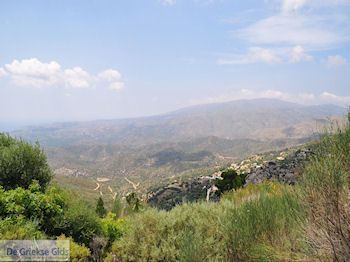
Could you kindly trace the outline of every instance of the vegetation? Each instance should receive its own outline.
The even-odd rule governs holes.
[[[256,248],[263,248],[267,252],[263,254],[270,259],[273,255],[267,254],[268,250],[276,249],[280,252],[288,251],[288,247],[298,248],[295,242],[298,235],[297,230],[289,228],[297,228],[297,221],[303,218],[303,213],[292,188],[278,184],[270,183],[254,190],[255,194],[260,196],[253,201],[244,198],[244,193],[239,194],[237,198],[233,192],[228,193],[219,204],[213,203],[202,203],[186,204],[179,206],[168,212],[149,209],[142,213],[137,214],[129,218],[129,227],[125,235],[114,243],[111,253],[128,261],[228,261],[237,259],[246,261],[251,259],[260,258]],[[281,245],[275,245],[288,237],[292,238],[286,251]],[[235,205],[229,198],[235,198],[236,202],[241,201],[240,205]],[[244,192],[251,189],[239,189],[238,192]]]
[[[94,209],[86,203],[77,195],[69,191],[63,190],[56,185],[50,182],[51,178],[51,172],[46,161],[46,157],[40,148],[38,144],[32,145],[23,141],[12,138],[7,135],[0,134],[0,175],[1,179],[0,192],[0,239],[67,239],[71,240],[71,261],[85,261],[94,255],[90,250],[96,245],[95,241],[99,236],[104,237],[112,242],[121,235],[117,227],[122,225],[117,223],[117,219],[104,221],[100,219]]]
[[[52,178],[52,174],[47,162],[46,156],[40,148],[39,144],[32,145],[24,141],[15,139],[5,134],[0,134],[0,184],[5,190],[12,189],[19,187],[22,187],[26,189],[31,185],[33,180],[36,180],[39,184],[43,191]]]
[[[349,261],[350,257],[350,208],[349,203],[350,187],[350,114],[349,112],[349,124],[345,129],[338,126],[336,135],[327,134],[323,136],[317,153],[311,162],[306,167],[303,174],[304,182],[302,185],[305,200],[305,210],[308,210],[309,216],[309,222],[307,226],[308,239],[316,253],[318,258],[322,260],[331,259],[335,261]]]
[[[224,171],[223,171],[221,175],[221,179],[217,179],[215,183],[219,190],[218,189],[219,194],[223,194],[221,193],[234,189],[242,188],[245,183],[246,174],[237,174],[237,172],[233,169],[228,169]]]
[[[96,261],[263,261],[350,261],[350,208],[349,204],[350,186],[350,121],[346,127],[337,127],[336,132],[325,134],[315,146],[315,154],[305,166],[299,184],[294,186],[285,185],[275,182],[266,182],[256,185],[250,184],[243,187],[245,175],[239,175],[232,169],[225,170],[222,175],[223,179],[217,182],[221,200],[217,203],[205,202],[182,204],[167,212],[148,207],[143,203],[135,192],[128,194],[123,204],[117,197],[110,212],[105,209],[102,197],[97,200],[96,208],[87,204],[75,194],[48,182],[40,183],[40,176],[34,176],[32,161],[23,161],[20,169],[5,172],[21,177],[28,174],[32,177],[29,184],[20,184],[5,180],[9,177],[1,175],[3,185],[0,189],[0,239],[58,238],[71,240],[71,261],[82,261],[92,259]],[[34,148],[26,150],[42,153],[38,145],[31,146],[19,140],[18,144]],[[9,163],[4,148],[8,146],[3,142],[1,149],[7,160],[0,163]],[[3,140],[16,144],[15,140],[3,135]]]
[[[96,208],[96,212],[99,216],[99,217],[103,218],[107,214],[107,210],[105,209],[104,204],[102,197],[99,197],[97,201]]]

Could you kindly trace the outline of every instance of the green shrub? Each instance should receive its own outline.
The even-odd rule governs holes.
[[[15,189],[5,191],[0,188],[0,217],[14,219],[18,217],[22,217],[28,220],[36,221],[40,229],[48,233],[55,226],[56,218],[62,214],[63,210],[63,199],[58,195],[48,193],[46,194],[41,192],[41,189],[38,183],[34,181],[34,183],[27,190],[19,187]]]
[[[76,242],[86,244],[84,245],[88,246],[93,237],[101,233],[101,227],[100,220],[93,208],[83,201],[77,194],[57,188],[52,188],[52,190],[61,195],[65,204],[63,210],[62,216],[57,219],[55,227],[54,226],[52,234],[57,236],[63,234],[67,236],[71,236]]]
[[[309,212],[309,221],[306,231],[313,250],[318,260],[350,261],[350,208],[349,204],[350,186],[350,128],[348,124],[345,128],[337,128],[336,132],[325,134],[322,138],[314,156],[306,166],[303,175],[303,180],[302,187],[304,195],[305,210]]]
[[[77,244],[71,237],[67,237],[64,235],[62,235],[58,237],[57,240],[69,240],[70,242],[70,261],[74,262],[89,261],[89,260],[91,257],[91,253],[90,251],[84,244],[82,245]]]
[[[113,244],[112,252],[109,256],[120,257],[126,261],[237,261],[248,261],[252,260],[280,258],[290,259],[289,255],[295,250],[302,249],[296,243],[296,239],[300,236],[299,223],[304,218],[298,198],[294,196],[295,192],[289,187],[280,185],[276,183],[269,183],[269,185],[258,186],[255,193],[253,189],[254,185],[247,189],[240,189],[235,192],[242,196],[246,195],[245,190],[260,196],[242,201],[237,204],[234,200],[225,199],[218,203],[204,203],[186,204],[176,207],[168,212],[151,209],[136,214],[128,218],[128,228],[124,235]]]
[[[126,221],[123,219],[118,219],[117,215],[116,214],[109,212],[105,218],[101,219],[102,232],[104,236],[108,239],[108,242],[107,247],[110,247],[113,242],[118,239],[123,235],[126,230],[127,226]]]
[[[242,188],[245,183],[246,174],[240,174],[239,176],[235,170],[231,169],[227,169],[227,170],[222,172],[221,177],[223,179],[218,179],[215,181],[215,185],[219,188],[218,193],[221,194],[227,191],[234,189]]]
[[[98,216],[102,218],[106,216],[107,212],[107,211],[104,206],[104,203],[102,197],[99,197],[96,204],[96,208],[95,210]]]
[[[12,189],[19,187],[28,188],[34,180],[38,181],[43,191],[44,190],[52,178],[52,174],[47,162],[46,156],[45,155],[38,144],[32,145],[24,141],[12,138],[8,135],[0,133],[0,185],[6,190]]]
[[[111,212],[115,214],[117,216],[115,217],[119,217],[122,216],[123,210],[124,209],[123,205],[121,201],[117,196],[116,198],[113,202],[112,208]]]
[[[228,257],[234,261],[246,261],[256,259],[261,260],[260,253],[252,252],[260,244],[273,248],[280,247],[281,242],[289,251],[295,248],[290,240],[296,238],[296,231],[302,218],[302,208],[294,194],[287,192],[286,193],[271,195],[261,194],[257,199],[245,202],[238,207],[232,206],[226,201],[223,203],[227,205],[223,219],[223,227],[225,242],[227,246]],[[273,255],[268,260],[274,260]],[[265,258],[266,253],[262,254]]]
[[[26,220],[25,218],[21,216],[16,216],[18,217],[8,217],[0,220],[0,239],[5,240],[24,240],[37,239],[41,239],[45,238],[45,234],[39,230],[37,223],[30,221]]]

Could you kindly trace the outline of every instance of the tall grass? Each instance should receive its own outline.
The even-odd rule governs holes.
[[[303,217],[301,207],[291,188],[278,184],[271,183],[264,185],[256,186],[254,193],[258,196],[253,199],[238,198],[245,195],[244,191],[253,191],[251,187],[239,190],[230,197],[228,193],[219,204],[211,203],[198,203],[179,206],[168,212],[150,209],[131,218],[129,222],[130,226],[129,231],[119,240],[114,243],[113,248],[114,255],[122,258],[126,261],[243,261],[264,260],[269,261],[276,260],[290,255],[292,249],[298,249],[297,242],[300,233],[297,229],[300,221]]]
[[[336,132],[330,132],[322,137],[316,154],[304,170],[302,187],[305,199],[305,208],[308,212],[308,222],[306,229],[310,244],[317,257],[322,260],[345,261],[350,261],[350,162],[350,130],[349,124],[344,127],[336,126]]]

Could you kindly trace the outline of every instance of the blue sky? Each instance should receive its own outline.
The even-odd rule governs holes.
[[[0,123],[32,123],[130,117],[162,113],[194,104],[220,102],[244,98],[270,97],[308,104],[330,103],[350,105],[350,0],[267,0],[263,1],[213,0],[110,0],[38,1],[28,0],[24,1],[2,1],[0,9]]]

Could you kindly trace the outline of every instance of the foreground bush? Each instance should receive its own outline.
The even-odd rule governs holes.
[[[71,237],[67,237],[64,235],[62,235],[58,237],[57,240],[69,240],[70,242],[70,261],[75,262],[89,261],[89,260],[91,257],[91,253],[89,249],[84,245],[80,245],[74,242],[74,241]]]
[[[0,187],[0,218],[8,218],[14,220],[18,218],[22,218],[31,221],[35,221],[39,229],[45,232],[50,232],[55,225],[57,217],[61,215],[63,211],[62,207],[64,205],[63,200],[59,195],[41,192],[39,184],[34,181],[28,190],[19,187],[15,189],[5,191]]]
[[[247,261],[259,259],[269,261],[282,258],[287,259],[292,250],[298,250],[299,247],[296,240],[300,233],[298,223],[304,217],[297,198],[292,195],[291,188],[277,184],[270,185],[275,191],[271,190],[268,195],[258,188],[256,192],[259,196],[253,199],[241,199],[239,206],[232,200],[224,199],[219,204],[211,203],[186,204],[175,208],[169,212],[152,209],[147,210],[130,218],[128,230],[123,237],[115,242],[108,258],[121,258],[127,261],[233,261],[240,260]],[[244,195],[244,191],[253,189],[238,189],[237,194]]]
[[[108,239],[108,243],[107,246],[110,247],[113,242],[123,236],[123,235],[127,229],[127,224],[125,220],[126,219],[118,218],[116,214],[109,212],[105,218],[101,219],[101,223],[102,231],[103,235]]]
[[[53,187],[49,189],[55,192],[61,196],[64,202],[63,211],[62,215],[56,218],[56,223],[52,230],[49,234],[57,236],[63,234],[67,236],[71,236],[75,241],[81,244],[89,245],[89,244],[95,236],[101,234],[101,224],[98,215],[94,212],[94,208],[83,201],[79,196],[72,192],[66,191],[56,187]]]
[[[18,187],[28,188],[34,179],[38,182],[43,191],[51,180],[52,174],[47,162],[46,156],[45,155],[38,144],[32,145],[24,141],[15,139],[5,134],[0,133],[0,185],[6,190]]]
[[[5,240],[22,240],[39,239],[43,239],[45,238],[45,234],[39,230],[39,229],[38,225],[34,222],[26,220],[25,218],[21,216],[16,216],[18,217],[8,217],[0,220],[0,239]]]
[[[349,202],[350,190],[350,129],[348,125],[344,128],[339,128],[335,134],[330,134],[326,135],[322,138],[316,154],[306,167],[303,176],[303,185],[305,201],[305,209],[309,211],[309,221],[306,230],[310,242],[316,256],[321,260],[346,261],[350,261],[350,206]]]

